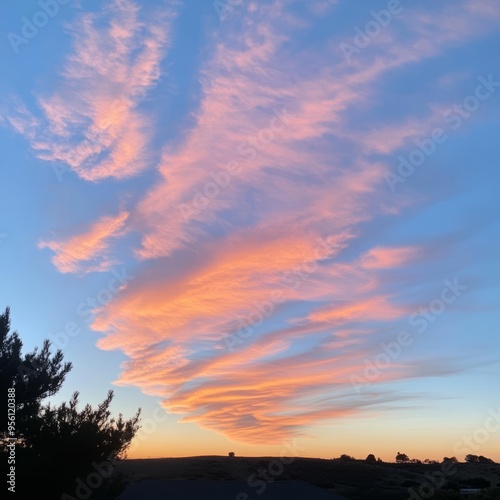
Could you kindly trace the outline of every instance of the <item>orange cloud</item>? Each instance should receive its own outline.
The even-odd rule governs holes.
[[[370,250],[361,257],[362,266],[366,269],[379,269],[397,267],[407,264],[418,257],[418,248],[412,247],[386,248],[378,247]]]
[[[142,198],[129,223],[143,238],[135,254],[147,270],[109,304],[99,310],[92,328],[104,334],[97,345],[104,349],[121,349],[128,356],[117,384],[132,385],[163,398],[168,411],[235,440],[256,443],[280,442],[318,421],[371,412],[384,407],[394,396],[372,391],[368,397],[357,398],[350,380],[364,371],[364,359],[377,351],[380,332],[374,329],[373,322],[384,322],[389,326],[409,313],[407,306],[389,290],[384,272],[409,265],[419,258],[418,247],[374,247],[360,255],[349,247],[362,232],[362,225],[396,208],[388,201],[384,175],[389,167],[366,156],[374,152],[388,154],[422,129],[411,121],[394,137],[390,125],[367,134],[349,128],[349,110],[361,104],[368,105],[378,90],[377,83],[387,72],[430,56],[457,42],[456,33],[438,31],[440,16],[432,21],[433,44],[424,44],[427,35],[412,31],[422,50],[392,44],[370,64],[349,66],[342,62],[311,74],[302,70],[308,55],[285,58],[287,36],[275,25],[289,21],[288,31],[298,27],[298,20],[283,16],[283,5],[262,6],[257,14],[247,12],[236,37],[229,36],[217,45],[212,60],[202,68],[202,97],[193,125],[177,143],[166,146],[159,168],[160,180]],[[420,375],[410,366],[394,363],[378,378],[379,384]],[[317,252],[318,238],[331,242],[329,251]],[[233,349],[226,341],[235,338]]]
[[[116,216],[103,217],[92,225],[88,231],[81,234],[62,241],[42,241],[38,243],[39,248],[50,248],[55,254],[51,261],[61,273],[80,272],[103,271],[109,269],[112,263],[106,259],[106,254],[109,247],[109,240],[122,234],[129,215],[127,212],[122,212]]]
[[[368,223],[399,206],[387,197],[384,174],[389,167],[369,154],[391,152],[422,129],[410,121],[394,136],[395,123],[366,134],[350,128],[349,112],[362,105],[371,106],[380,80],[390,71],[432,56],[459,41],[459,34],[438,15],[425,21],[425,34],[413,29],[414,44],[405,48],[394,42],[368,64],[331,64],[329,50],[319,54],[328,64],[310,66],[309,54],[290,55],[286,48],[291,32],[304,24],[284,12],[284,4],[277,2],[259,7],[238,20],[237,36],[221,34],[211,60],[201,68],[202,96],[191,127],[164,148],[158,178],[131,213],[99,221],[85,234],[60,242],[41,243],[55,251],[54,263],[64,272],[80,270],[83,264],[108,256],[110,241],[126,229],[136,231],[142,240],[135,254],[143,267],[135,281],[97,312],[92,328],[104,334],[97,344],[103,349],[120,349],[129,357],[116,384],[139,386],[145,392],[162,397],[169,411],[183,415],[183,419],[240,441],[265,443],[282,441],[320,420],[371,412],[389,402],[393,396],[374,392],[368,397],[356,398],[349,380],[364,369],[364,359],[375,351],[380,334],[371,323],[384,321],[389,327],[409,310],[391,291],[384,272],[411,264],[420,257],[418,247],[374,247],[361,255],[354,245]],[[65,73],[70,82],[97,81],[98,93],[81,92],[77,115],[68,110],[66,94],[41,101],[53,135],[34,146],[49,158],[65,161],[83,178],[96,181],[108,176],[125,177],[144,169],[147,121],[137,108],[142,95],[157,81],[159,59],[168,42],[155,23],[147,28],[138,21],[138,11],[130,2],[115,2],[118,15],[104,36],[95,29],[93,16],[85,18],[75,54]],[[419,375],[415,368],[394,363],[379,379],[381,383]],[[71,138],[71,126],[88,120],[86,139],[70,150],[55,138]],[[147,30],[146,40],[139,38],[139,57],[133,58],[131,49],[141,27]],[[232,349],[227,339],[237,339]]]
[[[379,321],[396,319],[404,314],[404,309],[391,304],[386,296],[380,296],[354,302],[350,302],[322,309],[310,314],[309,319],[314,322],[339,323],[343,323],[353,321],[357,322],[375,320]]]
[[[169,412],[184,415],[183,422],[194,422],[204,428],[216,430],[237,441],[257,443],[278,443],[316,421],[371,411],[372,405],[352,401],[351,377],[362,373],[363,340],[367,329],[349,330],[340,326],[354,322],[360,325],[373,320],[388,321],[407,315],[407,308],[392,304],[389,297],[370,286],[371,296],[366,297],[367,286],[384,267],[365,269],[361,258],[341,266],[330,260],[338,248],[329,253],[315,253],[315,248],[308,240],[287,238],[278,231],[273,238],[259,239],[246,234],[211,249],[204,262],[189,266],[175,279],[165,280],[158,276],[155,284],[145,275],[141,284],[139,279],[99,313],[92,327],[107,334],[98,342],[102,349],[124,349],[129,359],[117,384],[140,386],[146,393],[162,397]],[[274,315],[297,300],[328,299],[342,305],[317,310],[299,324],[266,333],[256,325],[233,350],[224,340],[227,335],[238,335],[242,319],[256,312],[261,304],[269,304],[275,290],[281,293],[281,300],[273,304],[270,314],[262,316],[264,326],[274,320]],[[289,270],[298,267],[305,274],[297,288],[283,281]],[[381,384],[406,373],[398,363],[380,377]],[[332,403],[327,408],[315,404],[313,411],[306,401],[316,395]],[[315,340],[314,347],[299,354],[292,354],[303,342]],[[394,261],[385,260],[388,266],[396,265]],[[345,396],[334,396],[340,390]]]

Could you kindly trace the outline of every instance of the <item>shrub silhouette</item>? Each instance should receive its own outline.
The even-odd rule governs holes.
[[[408,456],[408,455],[398,452],[396,456],[396,462],[399,463],[408,463],[410,460]]]
[[[121,414],[114,420],[109,409],[114,394],[110,390],[105,400],[94,409],[88,404],[82,410],[78,409],[78,391],[69,401],[58,406],[42,405],[43,400],[57,393],[71,367],[71,363],[63,363],[62,351],[51,352],[49,341],[45,341],[41,350],[36,349],[28,354],[22,354],[22,342],[16,332],[10,333],[10,311],[8,307],[0,317],[0,378],[2,415],[7,415],[7,390],[14,387],[16,418],[15,424],[16,452],[15,460],[16,476],[14,498],[23,499],[43,498],[49,499],[64,498],[68,500],[75,498],[76,487],[83,488],[89,475],[93,474],[93,487],[86,489],[85,498],[106,498],[104,492],[113,489],[108,478],[114,463],[122,457],[138,429],[140,410],[130,420],[124,420]],[[6,418],[2,418],[0,425],[0,452],[2,464],[7,465],[9,437]]]
[[[495,463],[492,459],[485,457],[481,455],[479,456],[471,454],[469,454],[465,456],[465,461],[468,463],[476,463],[491,464]]]
[[[480,500],[498,500],[500,497],[500,488],[490,488],[483,490],[477,495],[477,499]]]
[[[490,486],[490,481],[482,477],[477,477],[475,478],[471,478],[466,480],[465,482],[467,483],[467,487],[473,488],[477,488],[482,489],[491,487]]]
[[[432,498],[438,500],[460,500],[463,498],[461,494],[457,491],[453,490],[438,490],[433,494]]]

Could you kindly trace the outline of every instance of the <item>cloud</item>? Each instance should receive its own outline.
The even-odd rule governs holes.
[[[292,35],[283,28],[283,18],[294,28],[297,20],[285,13],[281,3],[260,9],[256,14],[247,13],[239,28],[245,33],[244,37],[228,35],[228,39],[218,45],[202,79],[203,96],[193,129],[188,131],[183,143],[166,147],[159,169],[163,179],[148,193],[139,206],[136,219],[143,231],[142,246],[136,253],[142,260],[168,255],[200,239],[216,226],[220,226],[225,213],[237,204],[256,218],[263,217],[270,209],[268,202],[272,198],[276,208],[288,213],[298,206],[307,206],[312,199],[318,206],[328,190],[340,191],[336,176],[342,176],[342,166],[335,163],[335,152],[325,144],[327,136],[349,140],[349,150],[342,153],[355,156],[354,165],[341,181],[366,194],[373,191],[386,166],[364,160],[362,153],[391,154],[411,139],[429,131],[445,106],[430,102],[425,105],[431,111],[418,118],[380,125],[368,132],[351,129],[347,110],[379,98],[380,91],[376,83],[386,73],[435,56],[441,51],[480,32],[479,20],[484,21],[484,14],[476,14],[474,21],[458,34],[456,28],[464,23],[462,14],[446,9],[430,17],[419,11],[425,30],[408,18],[410,43],[402,45],[394,32],[376,59],[353,66],[341,61],[312,74],[296,70],[298,65],[286,59],[286,44]],[[263,201],[261,210],[240,193],[255,189]],[[322,190],[298,185],[297,180],[306,178],[311,183],[322,185]],[[271,126],[277,115],[284,117],[276,132]],[[361,209],[350,213],[348,209],[344,213],[353,218],[363,217]],[[418,52],[410,48],[413,43],[422,47]],[[287,223],[297,223],[290,214]],[[321,184],[330,179],[328,189]],[[442,19],[448,28],[443,30]],[[396,207],[386,208],[395,212]]]
[[[464,22],[439,24],[448,11],[423,19],[425,28],[411,29],[408,45],[394,39],[375,60],[351,67],[342,61],[316,69],[308,54],[289,56],[288,47],[295,31],[306,28],[277,3],[224,22],[238,28],[238,36],[224,35],[202,72],[202,97],[193,125],[176,144],[165,147],[159,169],[161,180],[145,195],[131,217],[131,226],[143,236],[136,257],[148,263],[148,271],[97,315],[93,328],[104,333],[98,344],[103,349],[122,349],[129,358],[117,383],[137,386],[164,399],[168,411],[184,415],[183,420],[217,431],[234,440],[256,443],[280,442],[315,422],[374,411],[403,396],[389,393],[370,399],[355,396],[349,378],[363,371],[363,358],[377,352],[381,334],[375,324],[390,326],[408,317],[412,298],[401,296],[404,277],[396,295],[385,278],[386,272],[408,268],[428,256],[419,246],[372,246],[366,251],[345,257],[350,245],[363,236],[362,230],[390,211],[384,177],[389,166],[368,156],[374,153],[391,153],[435,120],[436,106],[421,114],[424,122],[405,118],[397,122],[377,124],[368,135],[352,127],[350,112],[360,106],[370,106],[382,91],[380,82],[388,73],[433,57],[460,40],[455,28]],[[381,385],[416,376],[413,366],[395,362],[380,378]],[[477,33],[475,25],[459,35],[463,38]],[[443,375],[454,371],[429,369],[429,374]],[[329,242],[327,251],[318,251],[318,241]]]
[[[386,321],[401,317],[404,311],[401,307],[397,307],[389,303],[387,297],[382,296],[356,302],[350,301],[346,303],[333,306],[316,311],[308,317],[312,321],[322,323],[324,322],[332,324],[339,322],[353,321],[354,320],[358,322],[371,320]]]
[[[418,256],[418,249],[414,247],[384,248],[378,247],[370,250],[362,256],[362,264],[365,269],[379,269],[396,267],[407,264]]]
[[[126,222],[129,215],[127,212],[121,212],[118,216],[113,216],[103,217],[93,224],[88,231],[61,241],[42,241],[38,243],[39,248],[50,248],[55,254],[52,261],[59,271],[63,273],[102,271],[108,270],[114,263],[108,260],[107,256],[110,240],[119,236],[124,232]]]
[[[168,411],[185,415],[182,421],[195,422],[204,427],[216,430],[235,440],[254,443],[279,442],[317,420],[341,417],[371,410],[373,406],[352,399],[350,377],[362,371],[363,342],[368,332],[367,323],[374,321],[389,321],[408,315],[408,308],[391,302],[381,291],[375,275],[367,276],[363,258],[341,265],[330,260],[343,248],[334,246],[330,252],[319,252],[305,240],[282,240],[282,235],[275,235],[283,246],[270,245],[268,240],[259,240],[250,245],[247,236],[213,249],[202,262],[193,267],[187,265],[176,280],[157,275],[155,284],[149,276],[143,276],[98,314],[92,328],[107,333],[98,343],[102,349],[123,349],[128,358],[118,384],[140,386],[145,392],[164,398]],[[335,303],[315,310],[305,320],[293,321],[293,302],[307,300]],[[315,393],[330,400],[331,406],[306,410],[302,399]],[[274,316],[288,310],[291,324],[279,329],[267,330],[274,322]],[[384,259],[372,272],[392,269],[404,260]],[[389,381],[405,375],[402,367],[397,364],[383,381]],[[159,260],[156,272],[167,264],[167,258]],[[272,303],[277,291],[281,298]],[[341,399],[336,393],[339,389],[344,394]],[[355,322],[359,329],[349,328]]]
[[[35,153],[39,158],[54,163],[62,163],[70,168],[80,177],[88,181],[96,182],[109,177],[117,179],[127,178],[137,174],[150,166],[149,144],[152,132],[151,121],[139,107],[144,97],[159,81],[161,74],[161,62],[169,45],[169,28],[174,13],[164,7],[147,15],[144,8],[129,0],[114,0],[100,13],[84,13],[70,29],[74,40],[73,51],[69,56],[62,72],[63,82],[55,94],[38,96],[38,102],[41,112],[35,127],[32,122],[36,119],[24,113],[24,121],[9,119],[16,130],[28,138]]]
[[[117,384],[139,386],[144,392],[162,397],[169,411],[183,415],[183,420],[220,432],[234,440],[255,443],[280,442],[318,421],[379,411],[405,396],[373,387],[373,396],[359,396],[352,390],[350,378],[362,372],[365,358],[378,352],[380,342],[410,313],[411,291],[422,279],[413,268],[431,257],[419,242],[382,244],[381,220],[413,202],[389,197],[384,175],[392,167],[388,156],[435,121],[437,103],[424,103],[418,119],[399,114],[369,116],[379,101],[392,102],[386,90],[387,80],[478,34],[485,10],[479,9],[469,25],[471,12],[445,8],[428,15],[417,7],[418,24],[402,15],[405,38],[391,24],[382,44],[374,44],[375,54],[366,49],[352,66],[331,53],[331,42],[294,52],[294,38],[316,28],[291,13],[283,1],[235,11],[224,23],[225,29],[210,35],[215,42],[200,72],[201,96],[191,124],[163,148],[157,179],[142,193],[136,206],[117,217],[105,217],[80,236],[41,244],[55,251],[54,263],[63,273],[106,266],[113,254],[112,245],[125,230],[137,233],[141,241],[134,249],[140,270],[134,282],[98,311],[92,327],[103,334],[98,344],[101,349],[120,349],[128,356]],[[125,87],[116,93],[107,87],[95,97],[80,97],[93,105],[94,112],[74,117],[61,96],[41,101],[53,137],[72,137],[68,123],[89,123],[102,142],[83,141],[71,166],[86,180],[129,176],[143,168],[141,161],[147,122],[136,106],[144,92],[153,86],[163,41],[139,62],[134,61],[133,74],[142,78],[126,80],[132,38],[137,26],[137,10],[122,12],[125,2],[115,6],[121,14],[104,39],[95,31],[93,16],[83,22],[81,48],[66,70],[67,80],[117,81]],[[379,378],[380,385],[424,375],[444,376],[455,371],[443,362],[439,370],[433,363],[427,373],[407,363],[395,363]],[[118,55],[107,64],[102,46],[111,40]],[[107,158],[87,163],[101,155],[100,143],[107,143]],[[357,125],[360,112],[369,117],[362,131]],[[56,151],[54,140],[38,150]],[[145,33],[152,33],[150,27],[141,25]],[[392,286],[397,273],[398,291]]]

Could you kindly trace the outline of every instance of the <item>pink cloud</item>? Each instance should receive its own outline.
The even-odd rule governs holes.
[[[384,397],[368,401],[352,398],[351,377],[363,372],[365,357],[377,352],[377,335],[371,322],[390,324],[409,315],[408,307],[390,292],[382,276],[384,272],[411,265],[420,258],[418,247],[374,247],[363,254],[337,259],[360,234],[360,226],[389,211],[384,176],[388,166],[365,156],[374,152],[387,154],[424,129],[422,123],[390,124],[366,134],[349,130],[349,109],[369,105],[379,89],[379,80],[390,71],[435,55],[458,41],[452,26],[438,33],[440,15],[427,28],[437,31],[432,45],[425,42],[427,35],[413,31],[421,51],[391,43],[371,64],[326,66],[312,75],[307,74],[307,55],[286,57],[287,36],[280,5],[276,4],[245,15],[238,37],[223,39],[202,71],[202,97],[193,125],[177,143],[166,146],[159,169],[162,179],[147,192],[131,216],[131,225],[143,237],[136,256],[153,268],[98,313],[92,328],[103,333],[98,345],[104,349],[122,349],[129,358],[116,384],[137,386],[148,393],[163,397],[168,410],[185,416],[183,420],[220,432],[232,439],[247,442],[278,442],[319,421],[372,411],[372,404],[384,405]],[[380,378],[380,384],[414,375],[412,369],[395,362]],[[268,132],[277,111],[287,110],[288,118],[279,131]],[[330,239],[330,252],[316,253],[317,238]],[[227,338],[237,338],[234,349],[227,348]],[[307,303],[309,310],[305,315],[295,309]],[[310,398],[324,398],[310,410]],[[277,326],[277,316],[287,317]],[[262,310],[271,310],[268,320]],[[292,26],[304,26],[295,19]],[[259,324],[259,307],[263,325]]]
[[[292,54],[286,51],[291,29],[304,29],[304,23],[284,15],[281,1],[244,14],[236,37],[221,35],[212,57],[202,68],[202,96],[193,124],[176,142],[166,145],[158,168],[159,178],[128,216],[102,219],[82,235],[59,242],[41,243],[56,252],[54,260],[59,269],[66,273],[109,254],[111,241],[126,229],[136,231],[142,239],[135,256],[148,264],[134,282],[98,312],[92,327],[103,334],[98,344],[102,349],[120,349],[129,357],[116,384],[139,386],[144,392],[161,396],[170,411],[184,415],[184,419],[243,442],[278,442],[321,420],[368,412],[376,402],[383,406],[385,399],[353,399],[350,377],[360,373],[378,338],[370,322],[379,321],[391,325],[409,313],[381,278],[384,272],[413,264],[419,257],[418,247],[374,247],[360,256],[349,246],[362,235],[363,225],[397,207],[387,196],[384,174],[389,166],[367,156],[374,152],[388,154],[423,129],[413,121],[382,126],[365,134],[350,129],[349,112],[360,106],[370,106],[388,72],[436,55],[460,40],[453,24],[440,25],[443,15],[423,19],[425,27],[410,32],[420,50],[393,43],[368,64],[332,64],[326,51],[321,54],[321,69],[309,73],[310,54]],[[105,40],[95,30],[92,17],[85,20],[81,36],[86,40],[67,69],[67,79],[78,81],[88,77],[105,82],[103,92],[82,102],[90,104],[88,114],[68,115],[65,97],[46,99],[42,104],[55,137],[72,136],[66,123],[90,120],[89,139],[76,147],[70,159],[64,145],[48,141],[36,147],[66,160],[84,178],[95,181],[107,176],[124,177],[141,170],[147,122],[136,107],[141,97],[156,81],[161,49],[167,41],[154,42],[150,28],[147,46],[129,74],[129,50],[138,24],[136,8],[118,15]],[[379,380],[385,383],[412,375],[408,368],[395,363]],[[232,351],[225,342],[231,334],[242,340]],[[108,63],[104,56],[108,41],[117,51]],[[258,328],[262,307],[273,310]],[[329,241],[330,249],[318,251],[318,239]],[[310,410],[310,398],[324,398]],[[120,88],[120,98],[115,98],[115,84]],[[477,33],[477,25],[465,34]]]
[[[360,322],[373,320],[384,321],[392,320],[401,317],[405,311],[400,307],[395,306],[388,301],[388,297],[378,296],[367,299],[358,301],[350,301],[347,303],[334,305],[314,312],[310,314],[309,319],[314,322],[341,323],[352,321]]]
[[[397,305],[381,291],[377,272],[405,264],[404,258],[380,258],[377,267],[366,267],[363,257],[342,265],[328,260],[340,250],[337,246],[329,253],[317,253],[307,240],[283,240],[282,234],[275,234],[276,241],[250,239],[247,235],[232,242],[225,242],[207,254],[203,262],[192,268],[188,267],[174,280],[165,281],[158,276],[155,284],[145,277],[143,283],[136,282],[99,313],[92,328],[106,333],[98,345],[105,349],[122,348],[129,358],[117,384],[140,386],[145,392],[164,398],[168,411],[185,415],[182,421],[219,431],[234,440],[254,443],[277,442],[315,422],[370,411],[362,405],[354,407],[347,403],[304,411],[300,401],[303,395],[326,393],[334,387],[343,387],[347,394],[352,390],[350,377],[362,373],[366,328],[349,329],[344,326],[355,321],[359,325],[371,321],[389,321],[406,316],[409,309]],[[328,300],[336,304],[316,310],[298,324],[264,334],[257,326],[231,350],[225,340],[226,335],[238,335],[240,320],[258,309],[258,305],[270,302],[276,290],[282,294],[268,320],[282,307],[296,300]],[[320,345],[298,356],[289,352],[319,332],[327,336]],[[297,266],[306,275],[297,287],[284,283],[283,278]],[[379,379],[382,384],[406,375],[402,366],[396,364]],[[204,346],[212,355],[198,358],[199,347]],[[375,255],[381,255],[380,249],[372,249]],[[248,419],[249,426],[242,425]]]
[[[42,241],[38,243],[39,248],[50,248],[55,254],[52,261],[59,271],[63,273],[101,271],[108,270],[113,263],[106,258],[110,240],[123,234],[129,214],[126,212],[122,212],[116,216],[102,217],[90,227],[88,231],[61,241]]]
[[[380,269],[398,267],[407,264],[418,257],[419,249],[415,247],[406,247],[388,248],[378,247],[370,250],[363,255],[361,259],[362,265],[365,269]]]
[[[161,74],[160,65],[169,45],[169,29],[173,14],[167,8],[155,13],[151,19],[145,19],[141,14],[144,10],[131,0],[114,0],[102,14],[84,14],[71,28],[74,39],[73,52],[68,58],[63,71],[63,82],[58,91],[51,95],[39,97],[38,101],[43,115],[36,129],[30,128],[30,133],[22,126],[14,124],[16,129],[28,138],[36,155],[43,160],[65,164],[83,179],[94,182],[110,177],[119,179],[133,176],[150,166],[149,144],[151,129],[146,115],[139,108],[145,94],[157,84]]]

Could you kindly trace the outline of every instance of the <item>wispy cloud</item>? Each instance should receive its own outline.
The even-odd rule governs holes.
[[[103,349],[122,349],[130,357],[117,384],[133,384],[164,398],[169,411],[185,415],[184,419],[244,442],[277,442],[317,421],[379,409],[398,395],[381,393],[369,401],[351,396],[350,377],[362,370],[364,356],[377,351],[377,324],[389,325],[409,315],[411,299],[395,295],[383,278],[383,273],[410,266],[423,257],[418,246],[373,247],[348,260],[338,260],[344,249],[361,236],[360,226],[394,210],[386,204],[383,181],[388,165],[368,158],[373,153],[390,154],[436,118],[432,102],[423,122],[404,120],[367,134],[351,129],[349,111],[376,99],[380,81],[388,72],[439,54],[451,44],[477,33],[477,24],[457,33],[457,26],[464,25],[466,15],[454,13],[455,22],[440,23],[450,13],[446,10],[427,19],[410,32],[411,44],[392,43],[377,58],[353,68],[341,61],[308,74],[308,54],[291,57],[286,48],[293,30],[305,27],[278,3],[227,21],[237,23],[242,34],[222,40],[202,74],[202,99],[195,124],[179,144],[167,146],[159,169],[163,179],[143,198],[130,223],[144,235],[136,256],[153,261],[154,283],[150,271],[100,313],[92,327],[107,334],[98,343]],[[393,364],[380,383],[417,376],[411,365]],[[334,238],[335,244],[327,255],[314,253],[317,238]],[[244,336],[242,346],[229,351],[223,339],[228,335]],[[271,129],[270,121],[285,109],[286,115],[278,130]],[[454,371],[428,369],[437,376]],[[323,399],[308,408],[314,398]]]
[[[119,236],[124,232],[125,224],[129,215],[127,212],[123,212],[116,216],[103,217],[92,225],[89,230],[78,235],[64,240],[54,241],[43,241],[39,242],[39,248],[48,248],[56,254],[51,260],[61,273],[103,271],[108,269],[113,265],[112,261],[108,260],[108,252],[110,240]]]
[[[173,14],[168,8],[156,9],[148,14],[137,4],[129,0],[113,0],[100,14],[90,13],[83,14],[70,28],[73,39],[73,52],[68,58],[62,73],[63,80],[58,90],[52,94],[39,96],[38,101],[42,113],[36,122],[23,111],[23,120],[16,118],[7,118],[16,130],[28,138],[37,156],[52,163],[57,162],[70,168],[82,179],[95,182],[108,177],[119,179],[133,176],[151,165],[148,150],[152,132],[151,121],[139,107],[144,97],[158,82],[161,72],[160,66],[170,42],[169,32]]]
[[[418,258],[419,253],[419,249],[414,247],[386,248],[377,247],[370,250],[362,256],[362,264],[365,269],[381,269],[394,267],[409,263],[413,259]]]
[[[398,18],[406,30],[404,38],[394,25],[351,65],[330,50],[336,38],[299,53],[293,50],[294,37],[315,29],[313,24],[326,2],[315,2],[314,19],[301,19],[286,2],[244,5],[225,21],[222,31],[210,34],[215,44],[201,70],[201,97],[191,125],[163,148],[157,177],[130,212],[102,219],[78,237],[40,243],[56,252],[54,263],[63,273],[103,268],[113,254],[111,245],[125,230],[137,233],[141,242],[133,249],[141,270],[131,285],[97,313],[92,328],[103,333],[98,345],[104,349],[121,349],[129,358],[117,383],[134,385],[163,398],[169,411],[236,440],[262,443],[279,442],[317,421],[378,410],[403,396],[374,387],[372,398],[361,398],[352,392],[350,378],[363,368],[363,358],[376,351],[382,338],[418,304],[409,290],[420,283],[413,268],[430,257],[420,242],[384,245],[373,240],[381,220],[415,200],[388,199],[384,174],[391,168],[389,156],[434,121],[442,103],[424,103],[417,118],[404,115],[370,117],[359,128],[359,114],[392,97],[383,92],[389,76],[437,56],[482,32],[481,21],[493,13],[482,3],[461,2],[463,10],[446,6],[429,15],[419,8]],[[85,17],[78,31],[75,53],[65,70],[65,81],[75,83],[76,112],[67,106],[72,90],[40,101],[49,125],[49,141],[35,140],[34,146],[47,160],[64,160],[83,178],[95,181],[108,177],[124,178],[145,168],[148,123],[137,107],[144,93],[154,85],[167,38],[156,23],[138,22],[139,10],[127,2],[116,2],[111,10],[115,20],[105,31],[95,29],[95,16]],[[380,377],[380,383],[427,375],[444,376],[461,368],[444,360],[439,368],[430,362],[427,373],[411,364],[395,363]],[[84,136],[70,159],[65,140],[73,138],[73,129]],[[226,336],[238,338],[235,349],[227,349]],[[393,290],[391,278],[398,271],[398,293]],[[89,92],[87,82],[96,82],[98,93]],[[110,46],[116,56],[107,59]]]

